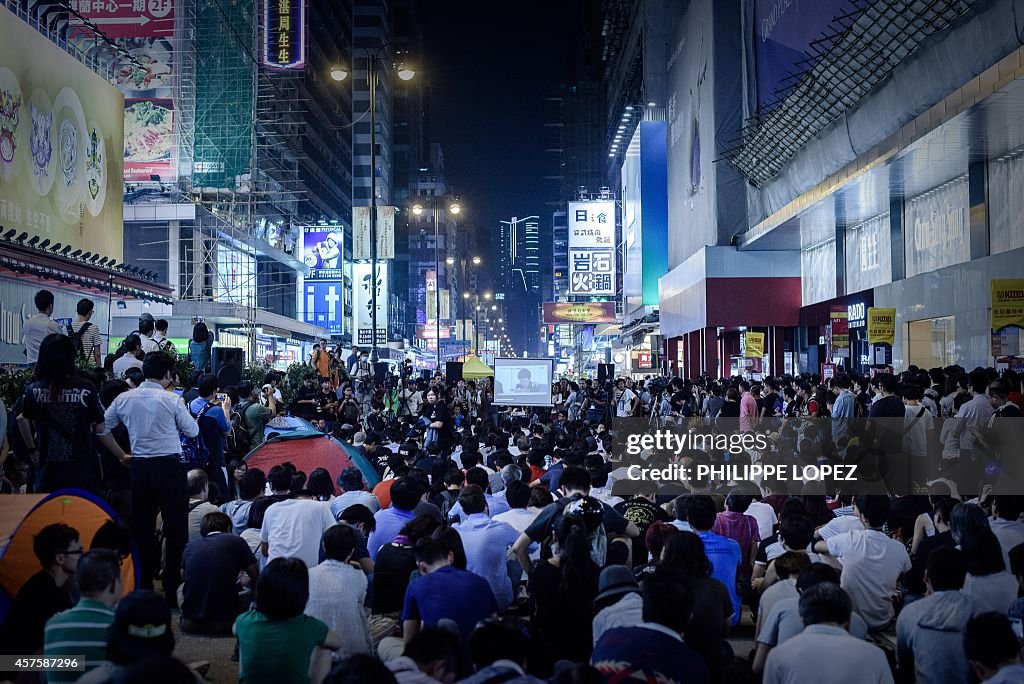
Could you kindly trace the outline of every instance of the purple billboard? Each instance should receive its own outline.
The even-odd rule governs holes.
[[[754,4],[754,54],[756,70],[758,109],[763,113],[769,111],[773,102],[786,94],[799,80],[791,77],[810,68],[810,63],[800,63],[812,54],[811,43],[842,27],[833,19],[861,11],[854,0],[752,0]]]

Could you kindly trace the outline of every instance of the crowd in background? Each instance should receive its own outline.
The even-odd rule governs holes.
[[[33,540],[40,569],[13,599],[1,630],[5,651],[85,656],[88,671],[79,681],[191,681],[202,676],[174,659],[173,620],[182,632],[234,639],[242,682],[693,682],[1020,682],[1024,568],[1024,492],[1001,490],[998,474],[1020,455],[1019,446],[993,439],[1000,419],[1021,416],[1021,383],[1014,373],[952,368],[858,375],[740,378],[560,380],[552,387],[551,409],[496,407],[490,381],[374,371],[364,350],[342,351],[320,343],[298,388],[277,372],[226,387],[200,363],[192,377],[178,378],[172,351],[150,348],[119,378],[65,330],[44,334],[32,354],[36,374],[10,412],[4,450],[7,490],[45,492],[72,486],[102,495],[120,516],[87,541],[72,525],[51,524]],[[733,430],[772,434],[767,451],[644,453],[645,464],[764,463],[808,455],[812,462],[907,463],[941,454],[935,469],[908,467],[908,481],[881,480],[879,492],[848,492],[828,481],[808,481],[797,494],[774,492],[759,481],[632,482],[613,438],[621,417],[697,431]],[[243,457],[273,434],[273,419],[283,413],[298,417],[353,445],[378,476],[372,485],[357,466],[335,478],[322,468],[306,473],[285,462],[263,473]],[[140,582],[125,596],[119,566],[136,548]],[[48,681],[75,681],[78,674],[52,673]],[[737,648],[737,635],[753,635],[753,647]]]

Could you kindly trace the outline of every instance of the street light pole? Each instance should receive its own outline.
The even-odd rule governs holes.
[[[376,364],[379,360],[377,344],[377,293],[378,289],[377,270],[377,232],[376,155],[375,143],[376,131],[376,113],[377,53],[375,50],[369,58],[368,70],[369,80],[370,116],[370,152],[371,194],[370,217],[371,289],[371,333],[372,343],[370,355],[370,362]]]
[[[435,263],[435,332],[436,354],[436,368],[440,372],[441,366],[440,321],[441,317],[440,304],[440,280],[439,257],[439,219],[436,198],[432,196],[432,204],[433,214],[435,243],[434,247]]]

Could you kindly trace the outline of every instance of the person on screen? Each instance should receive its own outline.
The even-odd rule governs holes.
[[[519,369],[517,377],[518,381],[512,391],[519,393],[540,393],[545,391],[545,387],[532,381],[532,375],[530,369],[526,368]]]

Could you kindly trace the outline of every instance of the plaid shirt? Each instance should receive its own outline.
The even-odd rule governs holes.
[[[757,522],[755,518],[747,514],[729,511],[718,513],[713,528],[714,533],[733,539],[739,544],[742,556],[740,576],[750,579],[752,572],[753,559],[751,555],[752,541],[755,546],[760,540]]]

